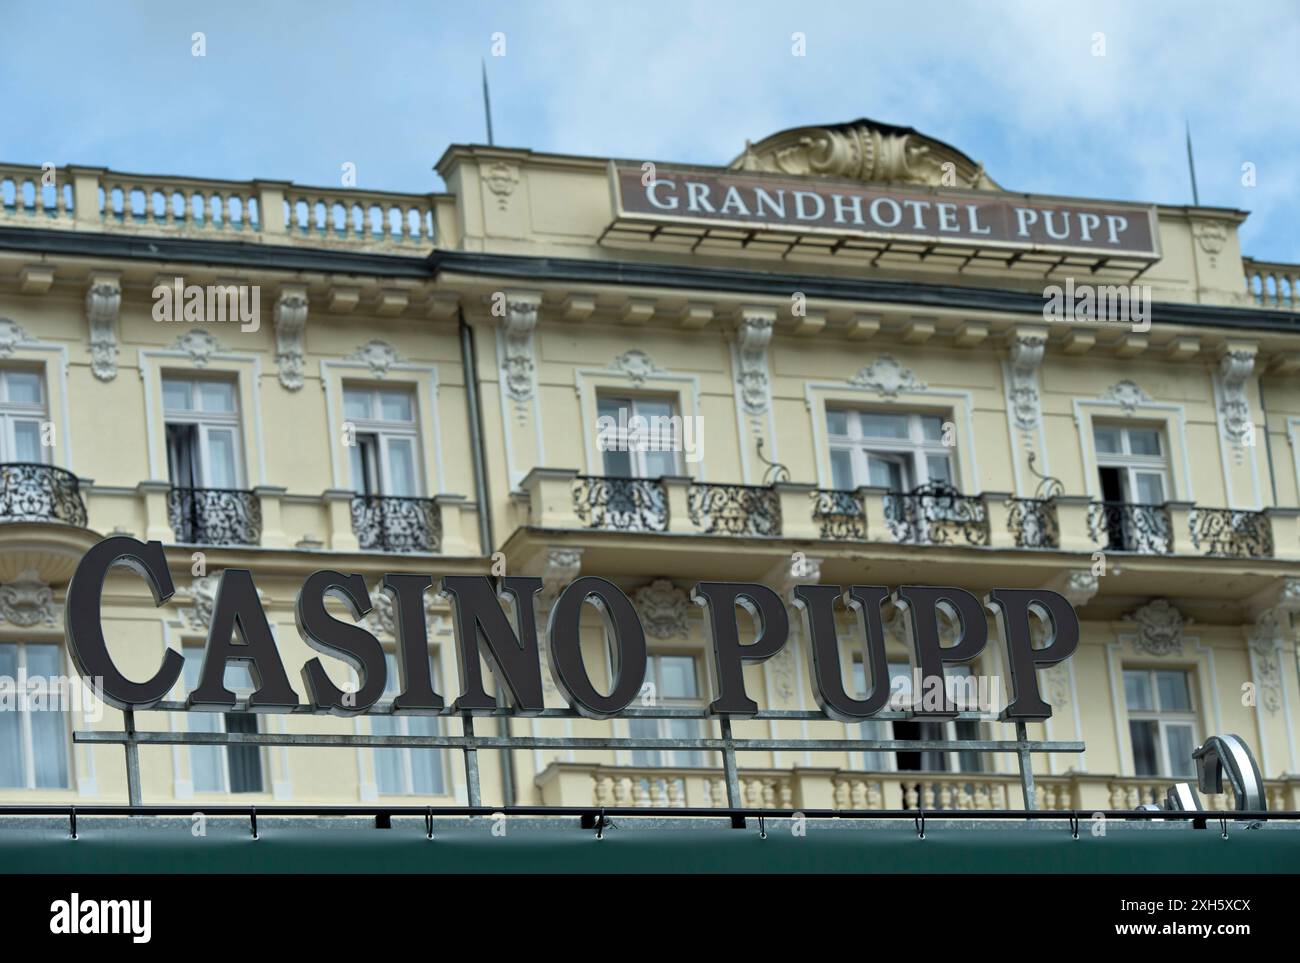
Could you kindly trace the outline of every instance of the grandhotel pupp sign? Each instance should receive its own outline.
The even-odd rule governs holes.
[[[775,231],[863,236],[890,240],[1065,253],[1108,253],[1131,260],[1157,260],[1160,256],[1155,207],[1107,202],[1037,198],[1028,195],[936,188],[873,186],[849,181],[655,165],[632,166],[610,162],[616,218],[744,229],[765,228]]]
[[[982,653],[988,643],[987,611],[993,611],[1002,640],[1010,697],[1002,717],[1020,721],[1050,718],[1052,710],[1039,693],[1037,671],[1064,661],[1077,649],[1080,630],[1076,613],[1063,595],[1044,589],[992,589],[982,601],[963,589],[952,587],[853,585],[796,585],[792,596],[804,619],[812,690],[825,715],[852,724],[885,710],[891,693],[881,606],[889,599],[906,612],[912,654],[919,678],[937,681],[937,700],[923,700],[915,716],[951,717],[958,711],[942,684],[945,665],[968,663]],[[536,714],[544,709],[538,627],[533,602],[543,583],[535,577],[444,576],[437,587],[451,599],[460,691],[451,707],[432,684],[423,598],[434,582],[428,574],[385,574],[380,589],[391,596],[396,621],[398,689],[391,711],[418,714],[492,712],[498,700],[485,689],[480,653],[516,714]],[[568,584],[553,604],[544,636],[555,685],[575,711],[589,718],[611,718],[629,707],[640,694],[648,665],[645,633],[633,603],[612,581],[585,575]],[[128,678],[113,661],[100,620],[105,580],[113,566],[124,565],[143,579],[160,607],[175,591],[161,542],[112,535],[91,548],[79,563],[66,592],[65,633],[71,656],[82,677],[95,680],[105,701],[121,709],[146,709],[164,700],[182,675],[185,657],[173,648],[159,654],[158,668],[143,682]],[[386,662],[383,644],[359,622],[373,605],[362,575],[325,570],[307,576],[296,598],[294,622],[307,646],[356,670],[359,687],[348,692],[333,684],[319,656],[308,660],[301,673],[308,704],[316,711],[351,716],[372,710],[386,689]],[[187,695],[189,708],[224,712],[236,705],[236,696],[223,683],[228,662],[245,662],[257,687],[247,701],[252,712],[286,712],[303,704],[288,677],[249,569],[225,569],[214,602],[198,686]],[[771,659],[789,643],[790,616],[780,595],[759,583],[703,582],[694,585],[693,600],[705,608],[714,715],[753,716],[759,708],[746,690],[744,668]],[[607,692],[593,681],[580,642],[579,625],[588,604],[603,615],[612,676]],[[856,613],[869,692],[859,697],[848,692],[843,676],[837,607]],[[941,642],[940,608],[955,616],[956,642]],[[327,595],[343,601],[353,617],[345,622],[326,611]],[[1041,617],[1050,630],[1045,645],[1031,643],[1031,622]],[[755,639],[742,640],[738,608],[752,613]]]

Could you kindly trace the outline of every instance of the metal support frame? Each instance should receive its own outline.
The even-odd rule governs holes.
[[[483,809],[478,750],[551,749],[617,749],[707,750],[720,752],[726,789],[727,809],[693,810],[699,813],[737,814],[743,807],[736,753],[762,751],[922,752],[927,751],[970,751],[1015,754],[1018,761],[1025,811],[1036,811],[1032,753],[1082,753],[1084,742],[1029,740],[1025,722],[1015,722],[1016,740],[920,740],[870,739],[736,738],[730,716],[712,716],[705,709],[636,707],[621,712],[621,718],[692,719],[718,723],[718,737],[672,738],[561,737],[477,735],[474,723],[475,715],[506,716],[513,714],[505,707],[482,713],[467,713],[448,708],[439,715],[460,718],[461,735],[408,736],[404,735],[138,731],[134,711],[123,711],[124,727],[121,731],[74,731],[73,741],[80,744],[121,744],[125,747],[129,806],[142,810],[139,758],[139,746],[144,745],[418,748],[455,749],[463,753],[468,811]],[[800,710],[764,710],[734,721],[831,721],[819,712]],[[545,709],[531,717],[549,719],[584,718],[573,709]],[[873,717],[883,721],[928,718],[910,711],[886,711]],[[154,705],[147,711],[192,712],[184,702],[168,701]],[[996,722],[996,718],[981,712],[958,712],[956,719]],[[373,707],[370,714],[392,714],[391,703]],[[300,706],[289,714],[323,714],[308,706]],[[222,711],[248,711],[244,701]],[[397,809],[382,808],[378,812],[389,813]]]

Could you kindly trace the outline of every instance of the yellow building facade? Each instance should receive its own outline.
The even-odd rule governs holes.
[[[704,707],[711,691],[702,611],[689,597],[697,580],[761,581],[785,595],[798,583],[1054,588],[1074,604],[1084,627],[1078,653],[1039,677],[1054,716],[1031,737],[1085,742],[1087,751],[1037,757],[1037,806],[1055,809],[1126,808],[1163,799],[1167,785],[1193,776],[1190,751],[1213,734],[1237,733],[1255,750],[1273,808],[1300,809],[1300,668],[1292,619],[1300,603],[1300,266],[1252,262],[1237,245],[1245,211],[1032,197],[1001,185],[961,151],[915,131],[866,121],[774,133],[717,169],[452,145],[436,165],[448,191],[422,195],[117,173],[100,168],[0,168],[0,676],[73,674],[61,627],[64,590],[82,552],[114,532],[164,543],[178,594],[159,609],[129,572],[109,579],[102,618],[116,661],[132,679],[150,676],[168,646],[188,655],[179,701],[194,682],[221,571],[251,569],[291,678],[313,654],[294,629],[295,593],[316,569],[361,573],[376,604],[365,625],[393,650],[394,614],[378,585],[385,572],[540,576],[539,623],[564,585],[588,573],[613,579],[638,605],[650,646],[647,698],[665,706]],[[464,804],[469,796],[460,754],[453,750],[149,745],[140,750],[143,800],[161,804]],[[894,753],[785,750],[739,754],[744,804],[785,808],[1019,808],[1015,757],[977,751]],[[492,805],[708,806],[727,802],[719,759],[711,750],[533,750],[478,752],[483,801]],[[122,714],[109,708],[92,719],[48,710],[4,713],[0,802],[125,802],[123,749],[73,740],[73,730],[121,730]],[[157,713],[137,713],[140,730],[423,735],[460,732],[458,718]],[[477,731],[529,736],[695,737],[717,724],[693,720],[480,719]],[[784,652],[745,671],[749,691],[765,709],[815,710],[803,631],[796,623]],[[865,722],[865,738],[1012,739],[1011,725],[990,720]],[[450,704],[458,677],[449,606],[431,591],[425,601],[435,678]],[[808,719],[736,721],[736,736],[784,739],[862,738],[859,727]],[[889,663],[905,689],[910,662],[902,618],[889,609]],[[993,622],[988,648],[968,671],[1002,686]],[[636,445],[635,422],[669,427],[670,444]],[[593,618],[587,664],[611,671]],[[843,678],[862,681],[853,646],[843,645]],[[226,684],[245,693],[254,682],[231,669]],[[547,706],[565,705],[546,672]],[[1074,313],[1046,310],[1067,296]]]

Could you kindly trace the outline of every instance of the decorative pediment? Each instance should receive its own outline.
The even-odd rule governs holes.
[[[689,614],[692,607],[688,594],[668,579],[659,578],[632,593],[632,599],[641,616],[647,634],[655,639],[684,638],[689,637]]]
[[[730,165],[732,169],[797,175],[843,178],[865,182],[988,190],[1001,190],[983,171],[983,166],[955,148],[909,128],[883,124],[866,118],[842,124],[788,129],[746,145],[745,151]]]
[[[1169,600],[1157,598],[1151,601],[1124,617],[1126,621],[1135,622],[1139,633],[1132,643],[1136,651],[1153,656],[1162,656],[1182,653],[1184,626],[1190,621]]]

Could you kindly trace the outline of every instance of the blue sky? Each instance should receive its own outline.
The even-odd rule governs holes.
[[[786,127],[869,117],[922,130],[975,156],[1001,185],[1014,190],[1169,203],[1191,203],[1184,143],[1184,117],[1193,125],[1201,203],[1250,210],[1242,235],[1245,253],[1264,259],[1300,262],[1300,67],[1300,5],[1292,0],[1239,4],[1144,0],[1140,3],[950,2],[763,2],[759,0],[463,3],[315,0],[100,3],[48,1],[2,7],[6,51],[0,61],[0,161],[78,163],[134,172],[338,184],[343,163],[355,163],[361,188],[419,191],[442,189],[431,168],[448,143],[485,141],[478,65],[487,59],[497,143],[548,151],[717,164],[732,160],[746,142]],[[200,30],[206,37],[206,57],[191,56],[191,35]],[[806,56],[792,56],[791,34],[806,36]],[[505,56],[491,55],[495,32],[505,34]],[[1256,186],[1241,184],[1245,163],[1255,164]]]

